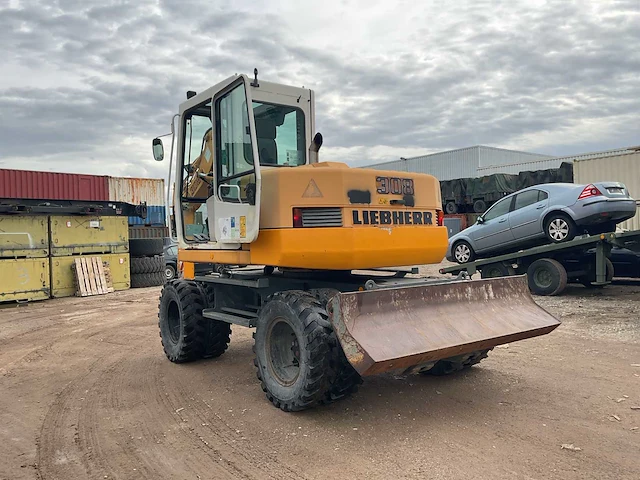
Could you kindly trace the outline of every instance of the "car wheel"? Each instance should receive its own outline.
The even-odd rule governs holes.
[[[176,274],[176,272],[175,268],[171,265],[166,264],[164,269],[165,277],[165,281],[169,281],[175,278]]]
[[[453,248],[453,256],[457,263],[461,264],[469,262],[475,260],[475,254],[471,246],[465,241],[460,241],[455,244]]]
[[[574,222],[567,215],[560,213],[553,213],[545,220],[545,234],[552,243],[560,243],[572,240],[576,234],[576,228]]]

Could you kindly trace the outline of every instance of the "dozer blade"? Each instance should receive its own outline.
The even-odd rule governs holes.
[[[469,281],[465,280],[441,284],[386,288],[336,294],[327,305],[332,324],[348,360],[360,375],[365,376],[390,371],[416,372],[438,360],[491,348],[503,344],[546,334],[555,329],[561,322],[535,303],[528,288],[526,275]]]

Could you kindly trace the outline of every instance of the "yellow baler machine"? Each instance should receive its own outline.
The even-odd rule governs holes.
[[[443,223],[438,179],[426,174],[353,168],[341,163],[317,161],[323,137],[314,133],[314,95],[312,90],[257,80],[257,70],[253,79],[237,74],[198,94],[191,92],[180,106],[174,196],[176,233],[183,276],[163,286],[159,310],[160,333],[166,357],[177,363],[221,356],[228,348],[231,324],[255,328],[255,362],[258,378],[269,401],[285,411],[300,410],[340,399],[355,391],[363,376],[388,372],[445,374],[478,364],[496,345],[550,333],[560,322],[533,301],[524,276],[475,280],[467,278],[423,278],[407,276],[407,266],[439,263],[444,257],[449,237]],[[153,139],[154,157],[161,161],[165,153],[160,139]],[[202,220],[195,226],[195,211],[201,212]]]

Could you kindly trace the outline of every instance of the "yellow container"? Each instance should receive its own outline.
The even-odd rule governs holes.
[[[0,258],[19,258],[23,257],[32,258],[48,257],[48,217],[44,216],[4,215],[0,215]]]
[[[50,291],[49,274],[49,258],[24,258],[22,259],[6,259],[0,260],[0,302],[14,301],[19,300],[40,300],[49,298]]]
[[[55,298],[74,296],[76,290],[74,282],[74,273],[72,267],[75,259],[81,257],[77,255],[76,256],[56,257],[50,257],[51,279],[51,296]],[[83,255],[86,257],[100,257],[103,262],[108,262],[111,273],[111,277],[113,282],[114,290],[124,290],[130,288],[129,254],[125,253],[119,254],[93,254]]]
[[[81,254],[129,253],[128,240],[128,217],[116,216],[50,216],[51,227],[50,246],[50,254],[54,257]]]

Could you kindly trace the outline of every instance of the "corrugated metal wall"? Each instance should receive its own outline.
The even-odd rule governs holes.
[[[104,201],[109,200],[107,176],[100,176],[76,174],[7,169],[0,169],[0,198],[46,199],[53,200],[73,200]]]
[[[596,158],[582,159],[574,162],[574,183],[590,183],[600,181],[618,181],[624,183],[629,190],[630,194],[636,201],[638,205],[638,211],[635,217],[621,224],[619,227],[630,230],[640,230],[640,152]]]
[[[532,171],[543,170],[560,167],[563,160],[556,158],[550,158],[510,165],[499,165],[481,168],[478,168],[477,175],[479,177],[491,175],[498,173],[513,174],[517,174],[524,171]]]
[[[483,175],[478,173],[480,168],[498,164],[527,162],[533,159],[547,159],[552,157],[533,153],[523,152],[484,146],[471,147],[453,150],[388,162],[364,167],[380,170],[390,170],[432,174],[441,181],[462,178],[476,177]]]
[[[147,218],[143,219],[139,217],[129,217],[129,225],[143,225],[162,226],[166,226],[166,210],[164,206],[152,205],[147,205]]]
[[[109,200],[137,204],[145,202],[149,205],[165,205],[164,179],[133,178],[119,177],[108,177]]]

